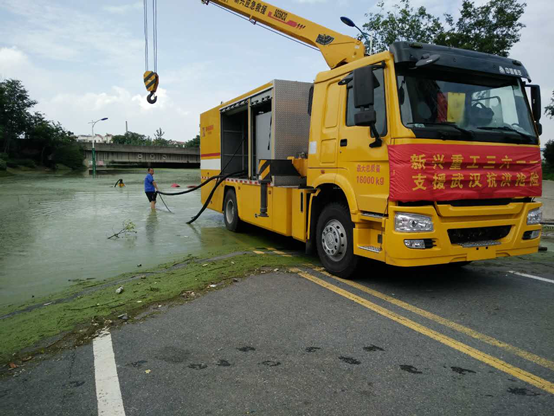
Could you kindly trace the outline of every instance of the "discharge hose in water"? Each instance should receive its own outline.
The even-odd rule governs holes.
[[[198,185],[190,189],[184,191],[173,193],[169,193],[158,191],[157,193],[161,195],[170,196],[174,196],[186,194],[194,191],[204,186],[213,180],[218,180],[209,195],[205,203],[199,212],[186,223],[191,224],[198,219],[208,206],[211,201],[216,190],[220,184],[224,182],[227,178],[244,173],[244,171],[240,171],[224,175],[218,175],[211,177],[205,181]]]

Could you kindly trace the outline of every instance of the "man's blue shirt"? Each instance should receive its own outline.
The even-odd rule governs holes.
[[[144,184],[145,192],[155,192],[155,188],[153,184],[154,180],[153,175],[149,173],[148,173],[146,177],[145,176]]]

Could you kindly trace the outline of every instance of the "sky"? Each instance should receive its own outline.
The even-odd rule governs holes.
[[[91,134],[90,121],[108,117],[107,121],[96,123],[95,134],[124,134],[127,123],[129,130],[152,136],[159,127],[165,132],[164,138],[179,141],[191,140],[199,131],[199,115],[209,109],[274,79],[282,79],[312,82],[318,72],[329,69],[319,53],[255,26],[212,5],[205,5],[199,0],[163,0],[158,3],[158,70],[160,80],[158,104],[150,105],[144,100],[147,94],[142,79],[145,68],[143,2],[134,0],[104,0],[86,1],[64,0],[0,0],[0,79],[20,79],[38,104],[35,109],[76,134]],[[549,104],[554,85],[553,73],[554,63],[554,26],[550,23],[554,12],[554,0],[526,0],[527,7],[521,21],[528,27],[523,29],[521,41],[513,47],[510,56],[523,62],[533,81],[541,86],[543,106]],[[347,15],[360,26],[365,22],[365,14],[377,11],[378,0],[272,0],[272,4],[334,30],[355,37],[358,31],[341,23],[338,17]],[[447,12],[456,16],[463,0],[411,0],[414,6],[424,5],[431,14],[439,16]],[[541,138],[542,144],[554,137],[554,121],[542,116],[544,132]],[[477,5],[485,4],[486,0],[474,0]],[[154,65],[150,58],[149,69]]]

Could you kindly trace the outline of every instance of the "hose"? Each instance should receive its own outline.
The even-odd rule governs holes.
[[[171,212],[165,203],[161,195],[174,196],[186,194],[194,191],[204,186],[213,180],[217,180],[216,184],[210,193],[205,203],[202,208],[187,224],[190,224],[197,220],[208,206],[218,186],[222,183],[228,178],[235,175],[243,174],[245,171],[239,171],[224,175],[218,175],[211,177],[205,181],[198,185],[190,189],[183,191],[175,193],[168,193],[160,191],[157,192],[162,200],[167,209]]]
[[[228,178],[235,175],[244,174],[245,172],[244,170],[224,175],[223,173],[235,156],[240,148],[242,147],[244,141],[241,141],[233,154],[225,166],[224,166],[219,175],[216,175],[211,177],[202,183],[194,187],[184,191],[173,193],[167,193],[159,191],[157,193],[161,195],[172,196],[187,194],[187,193],[192,192],[204,186],[213,180],[218,179],[214,187],[210,193],[205,203],[199,212],[186,223],[191,224],[196,221],[208,206],[218,186],[222,183]],[[166,208],[169,209],[166,204]]]
[[[191,218],[191,220],[187,222],[187,224],[191,224],[199,218],[200,216],[208,206],[216,190],[220,184],[224,182],[227,178],[238,174],[244,173],[244,171],[240,171],[242,172],[237,172],[229,174],[228,174],[224,176],[219,175],[219,179],[210,193],[205,203],[202,208],[195,216]]]
[[[211,181],[220,177],[222,175],[217,175],[212,177],[200,184],[192,188],[188,189],[184,191],[173,193],[168,193],[160,191],[158,191],[158,194],[169,196],[174,196],[186,194],[190,192],[192,192],[202,187]]]
[[[168,211],[168,212],[172,213],[172,212],[167,205],[161,195],[160,194],[160,199],[161,199],[164,205]]]

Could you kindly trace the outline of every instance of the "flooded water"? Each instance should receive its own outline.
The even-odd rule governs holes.
[[[0,231],[0,305],[18,303],[39,296],[56,292],[68,286],[76,279],[102,279],[126,272],[138,271],[180,258],[188,254],[201,255],[231,246],[239,250],[268,244],[267,235],[237,234],[226,231],[221,214],[208,210],[191,226],[185,223],[201,209],[199,190],[179,197],[163,197],[173,214],[167,212],[158,197],[158,210],[152,212],[144,192],[143,182],[146,173],[143,169],[126,171],[115,174],[103,174],[94,179],[87,174],[70,175],[29,173],[0,179],[0,208],[3,216]],[[156,169],[155,178],[161,190],[170,192],[182,190],[188,185],[199,184],[200,170]],[[123,238],[108,239],[109,236],[122,229],[124,221],[131,221],[135,226],[136,234]],[[119,177],[127,185],[123,188],[113,186]],[[169,188],[173,182],[182,185],[180,189]]]

